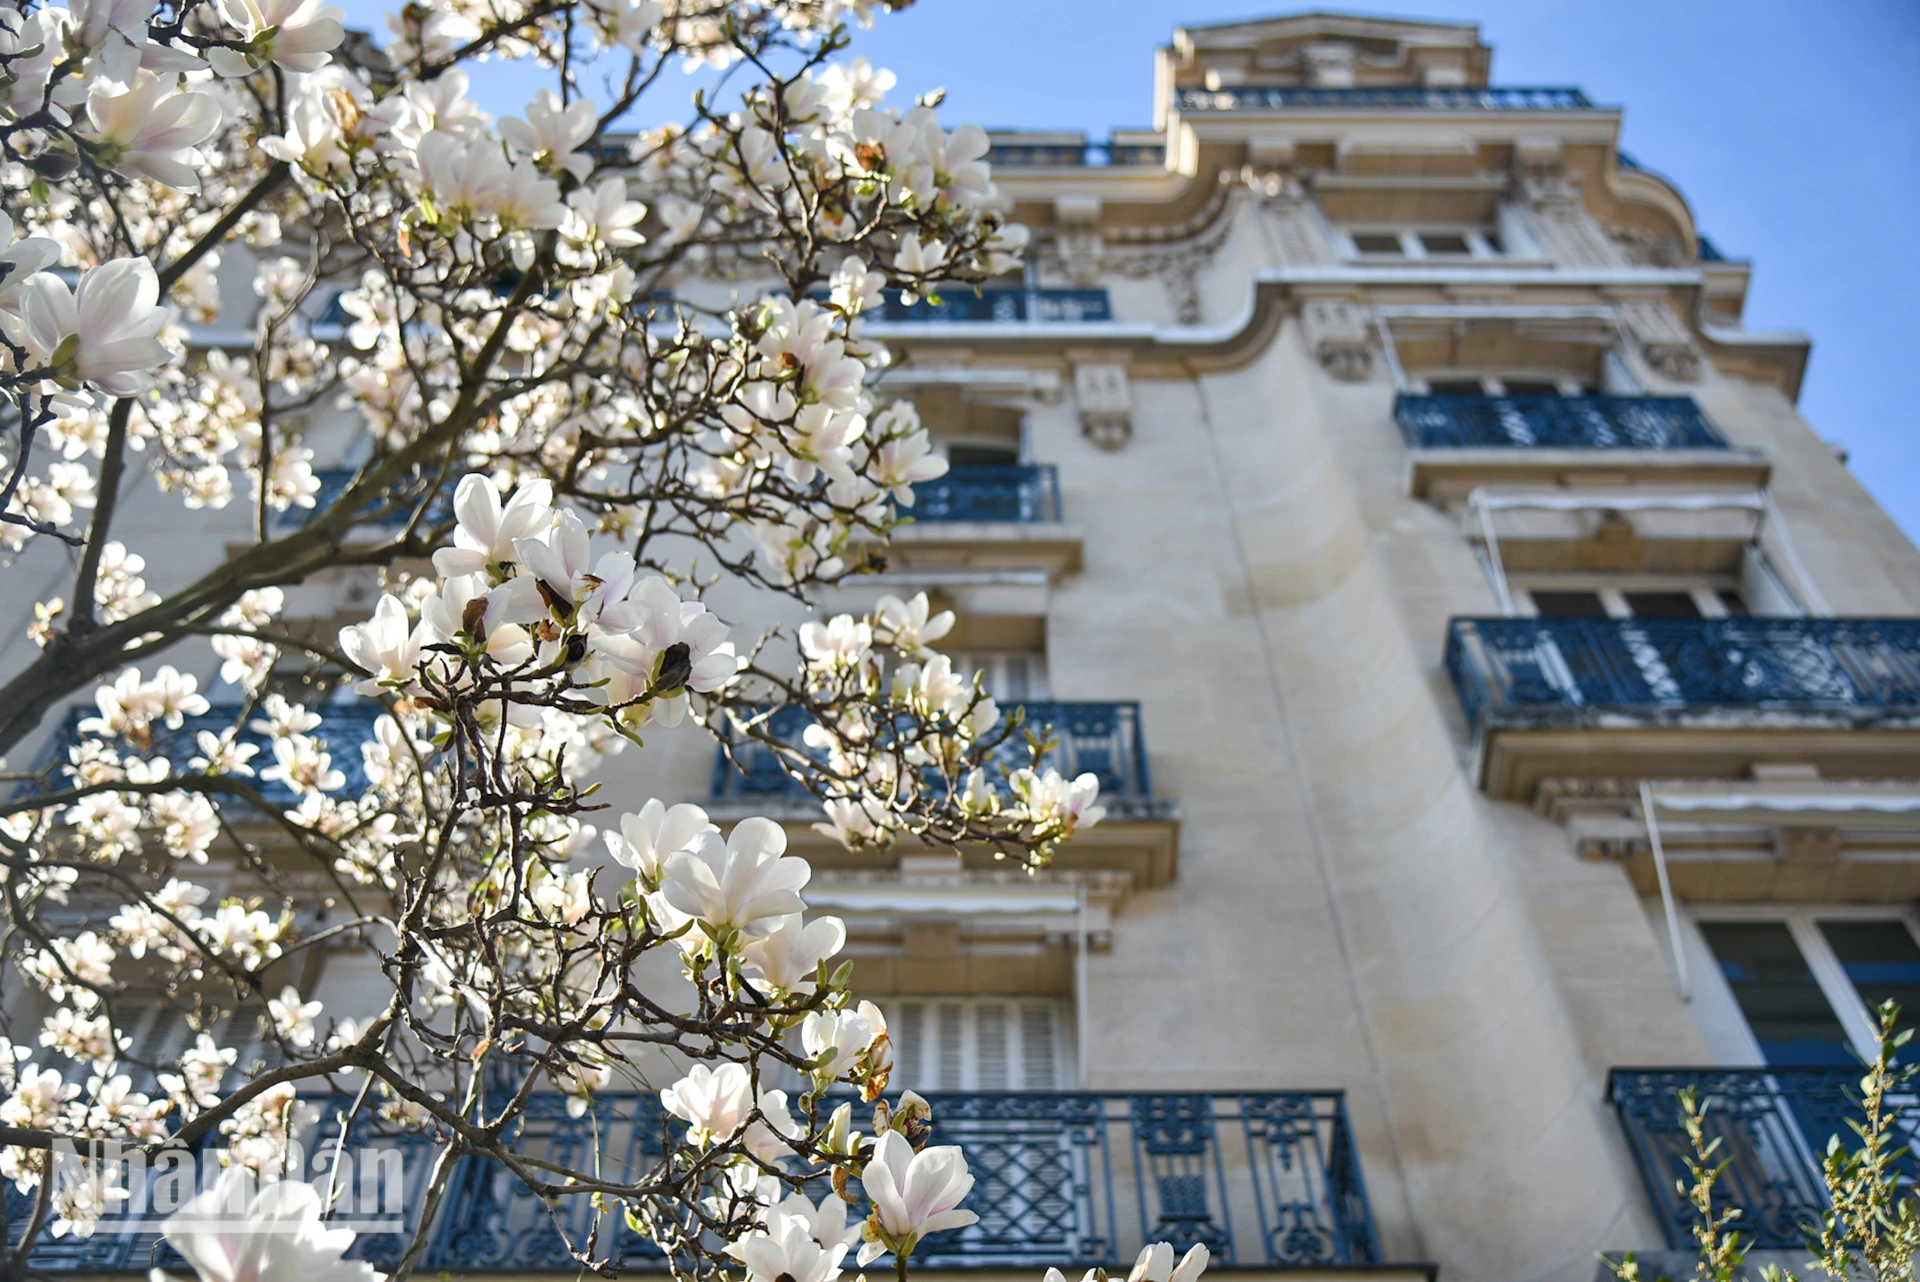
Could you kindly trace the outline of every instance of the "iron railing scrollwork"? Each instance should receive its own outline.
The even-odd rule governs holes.
[[[1062,519],[1057,470],[1053,465],[1021,465],[1017,466],[956,466],[935,480],[914,483],[914,506],[900,509],[898,514],[920,523],[965,522],[1053,523]]]
[[[1162,143],[1065,143],[994,142],[987,158],[995,168],[1074,167],[1114,167],[1160,165],[1165,161],[1165,149]]]
[[[252,727],[253,715],[241,720],[243,705],[237,702],[213,702],[205,713],[185,717],[177,729],[156,721],[143,754],[183,765],[200,751],[196,738],[202,730],[218,735],[240,723],[235,741],[257,749],[250,763],[254,776],[246,780],[270,803],[293,807],[300,799],[284,781],[259,779],[260,772],[275,762],[268,735]],[[378,701],[357,699],[347,702],[320,704],[309,709],[322,717],[320,726],[307,733],[330,754],[332,766],[346,778],[336,795],[359,796],[368,787],[361,747],[375,738],[375,721],[387,711]],[[79,723],[93,715],[93,708],[70,708],[48,740],[35,774],[68,759],[70,750],[84,738]],[[30,782],[16,786],[15,795],[23,795],[34,785]]]
[[[1752,1249],[1788,1249],[1805,1247],[1828,1203],[1820,1165],[1829,1137],[1837,1135],[1846,1145],[1857,1142],[1849,1124],[1861,1117],[1856,1100],[1862,1069],[1843,1067],[1778,1067],[1735,1069],[1615,1069],[1609,1074],[1608,1095],[1670,1247],[1691,1246],[1696,1213],[1675,1185],[1689,1183],[1687,1160],[1692,1151],[1680,1120],[1677,1092],[1691,1087],[1706,1107],[1706,1137],[1720,1142],[1713,1161],[1727,1164],[1715,1187],[1715,1203],[1742,1211],[1737,1227]],[[1910,1089],[1890,1098],[1908,1111],[1904,1124],[1906,1146],[1920,1138],[1919,1096]],[[1920,1174],[1910,1153],[1900,1160],[1910,1176]]]
[[[1589,110],[1595,106],[1578,87],[1412,87],[1225,86],[1215,89],[1192,87],[1175,90],[1175,106],[1183,112],[1226,111],[1274,111],[1308,109],[1361,109],[1467,111]]]
[[[1102,702],[1031,701],[1000,705],[1003,719],[1018,710],[1024,712],[1024,727],[1037,733],[1051,727],[1056,744],[1042,761],[1070,778],[1089,771],[1099,779],[1103,796],[1151,797],[1152,790],[1138,701]],[[805,786],[785,772],[778,753],[758,741],[743,741],[734,748],[740,767],[736,768],[725,747],[717,749],[710,795],[716,799],[736,799],[809,796]],[[811,720],[804,709],[788,706],[776,710],[767,728],[775,739],[798,747]],[[1014,733],[1000,747],[997,754],[1011,769],[1028,764],[1029,752],[1024,733]],[[824,754],[807,750],[814,758],[824,760]]]
[[[1225,1094],[934,1093],[935,1142],[960,1145],[976,1182],[965,1204],[981,1218],[972,1226],[932,1235],[914,1253],[920,1267],[971,1269],[1125,1265],[1146,1242],[1169,1240],[1182,1250],[1204,1241],[1221,1263],[1251,1265],[1362,1264],[1381,1257],[1342,1093],[1327,1090]],[[544,1204],[498,1162],[461,1158],[424,1248],[420,1271],[574,1273],[580,1267],[565,1245],[586,1243],[594,1212],[585,1196]],[[513,1140],[517,1149],[535,1160],[639,1180],[658,1163],[678,1128],[652,1095],[607,1093],[577,1113],[563,1096],[535,1094]],[[361,1234],[351,1254],[391,1270],[412,1240],[436,1148],[417,1135],[382,1138],[364,1121],[347,1140],[347,1148],[377,1143],[400,1155],[373,1196],[394,1211],[391,1230]],[[106,1221],[91,1239],[43,1239],[32,1262],[46,1271],[92,1272],[181,1263],[150,1228],[121,1229]],[[664,1256],[615,1215],[602,1218],[593,1254],[639,1269],[664,1268]],[[307,1152],[329,1152],[338,1136],[336,1120],[313,1128]],[[29,1198],[8,1186],[10,1224],[25,1223]],[[829,1194],[823,1174],[808,1191],[816,1199]],[[349,1103],[338,1097],[325,1112],[335,1120]]]
[[[1443,394],[1397,396],[1394,415],[1408,443],[1415,448],[1622,449],[1728,449],[1728,444],[1689,396],[1495,396]]]
[[[990,288],[977,291],[958,285],[941,294],[938,305],[923,298],[908,304],[899,291],[887,290],[880,309],[866,314],[877,320],[892,323],[915,322],[1036,322],[1059,323],[1103,322],[1114,320],[1109,294],[1105,289],[1022,289]]]
[[[1920,619],[1816,618],[1458,618],[1451,620],[1444,664],[1473,726],[1537,721],[1584,721],[1611,714],[1655,715],[1734,710],[1841,715],[1853,720],[1920,716]]]

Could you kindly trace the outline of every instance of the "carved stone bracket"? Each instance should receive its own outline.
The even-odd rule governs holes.
[[[1075,361],[1073,368],[1076,401],[1084,436],[1100,449],[1111,452],[1123,448],[1132,437],[1132,407],[1129,375],[1125,364],[1107,359]]]
[[[1302,323],[1308,348],[1334,378],[1351,382],[1363,381],[1370,375],[1376,338],[1376,328],[1371,310],[1360,303],[1342,299],[1310,299],[1303,305]]]
[[[1530,212],[1557,259],[1568,267],[1613,267],[1623,265],[1620,253],[1588,210],[1578,188],[1566,178],[1552,173],[1533,173],[1520,178],[1517,184],[1519,199]]]
[[[1665,378],[1684,383],[1699,378],[1700,360],[1686,328],[1665,302],[1658,300],[1623,300],[1617,304],[1620,318],[1649,366]]]

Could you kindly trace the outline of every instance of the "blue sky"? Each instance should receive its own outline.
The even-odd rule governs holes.
[[[1756,262],[1746,317],[1750,328],[1803,330],[1815,340],[1800,409],[1820,434],[1847,446],[1853,470],[1910,534],[1920,539],[1920,403],[1906,373],[1920,361],[1920,4],[1912,0],[1844,0],[1822,4],[1781,0],[1484,0],[1445,6],[1398,15],[1479,23],[1494,52],[1495,83],[1582,86],[1595,101],[1626,108],[1622,143],[1641,163],[1672,178],[1692,203],[1700,226],[1728,255]],[[858,36],[854,50],[899,73],[902,91],[949,90],[942,116],[994,126],[1083,128],[1092,132],[1151,123],[1151,57],[1176,25],[1251,18],[1311,8],[1244,0],[921,0]],[[491,108],[510,111],[527,94],[499,82],[475,87]],[[386,6],[357,1],[345,6],[360,24]]]

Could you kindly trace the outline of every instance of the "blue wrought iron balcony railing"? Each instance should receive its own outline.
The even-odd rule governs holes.
[[[1444,662],[1472,725],[1589,724],[1620,715],[1661,720],[1695,713],[1763,712],[1840,717],[1853,722],[1920,717],[1920,619],[1770,618],[1458,618],[1451,620]]]
[[[372,501],[361,510],[356,524],[384,529],[398,529],[411,520],[426,482],[417,476],[387,492],[390,497]],[[315,475],[320,484],[312,508],[292,507],[274,518],[279,525],[289,528],[301,526],[327,510],[344,494],[358,472],[354,467],[315,469]],[[451,488],[442,492],[428,510],[427,519],[436,525],[452,522],[453,517]]]
[[[1359,109],[1471,111],[1526,111],[1591,110],[1595,106],[1578,87],[1387,87],[1233,86],[1214,89],[1192,87],[1175,90],[1175,103],[1180,111],[1271,111],[1309,109]]]
[[[1561,449],[1728,449],[1728,444],[1688,396],[1401,395],[1396,398],[1394,416],[1410,446],[1422,449],[1470,448]]]
[[[1751,1248],[1797,1250],[1818,1234],[1818,1219],[1829,1203],[1820,1169],[1828,1138],[1836,1135],[1851,1148],[1858,1140],[1848,1124],[1862,1116],[1850,1096],[1857,1097],[1862,1069],[1844,1067],[1773,1067],[1736,1069],[1613,1069],[1607,1090],[1670,1248],[1692,1246],[1696,1213],[1675,1184],[1690,1184],[1687,1162],[1692,1150],[1681,1124],[1676,1092],[1692,1087],[1707,1110],[1707,1136],[1720,1142],[1714,1159],[1727,1164],[1715,1187],[1716,1204],[1741,1209],[1738,1229]],[[1920,1138],[1920,1097],[1910,1088],[1890,1097],[1889,1103],[1907,1110],[1903,1123],[1909,1147]],[[1920,1170],[1910,1153],[1899,1160],[1910,1182]]]
[[[1023,710],[1026,727],[1036,732],[1051,726],[1057,746],[1043,761],[1070,778],[1089,771],[1098,777],[1103,795],[1136,798],[1153,796],[1138,702],[1051,702],[1010,703],[1000,706],[1003,718]],[[717,749],[710,796],[717,800],[760,799],[775,797],[805,797],[811,795],[783,769],[778,754],[758,742],[748,742],[737,750],[742,766],[737,770],[723,749]],[[802,708],[784,707],[775,714],[770,729],[783,743],[800,744],[810,717]],[[1010,764],[1025,764],[1027,751],[1024,735],[1015,734],[1000,750]]]
[[[179,729],[155,724],[147,755],[167,758],[180,771],[197,752],[196,742],[199,731],[209,731],[217,735],[239,724],[236,740],[258,749],[249,764],[255,773],[247,781],[271,804],[293,806],[300,798],[282,781],[260,781],[258,772],[275,764],[268,736],[250,727],[257,715],[241,718],[242,705],[236,702],[216,702],[205,713],[184,718]],[[361,746],[375,738],[374,723],[386,710],[373,700],[358,700],[348,703],[327,703],[314,708],[323,721],[309,736],[323,743],[330,755],[332,766],[346,777],[337,795],[358,796],[367,786]],[[91,708],[77,707],[70,709],[41,754],[41,768],[68,760],[68,750],[83,738],[78,723],[94,714]]]
[[[942,478],[914,484],[914,506],[899,513],[921,523],[974,522],[1025,523],[1050,523],[1062,520],[1057,469],[1052,465],[1025,465],[1021,466],[953,466]]]
[[[942,294],[938,305],[922,299],[908,306],[897,291],[887,290],[882,306],[873,317],[884,322],[1042,322],[1059,323],[1104,322],[1113,320],[1110,298],[1105,289],[988,289],[976,292],[964,287],[952,287]]]
[[[1379,1249],[1362,1172],[1341,1092],[1300,1091],[1223,1094],[930,1094],[939,1142],[961,1145],[976,1183],[965,1204],[980,1216],[978,1224],[932,1236],[914,1252],[916,1266],[955,1269],[1125,1266],[1146,1242],[1206,1243],[1219,1264],[1253,1266],[1378,1263]],[[592,1211],[586,1197],[565,1200],[552,1212],[500,1166],[467,1158],[456,1173],[420,1266],[424,1272],[579,1272],[552,1220],[557,1213],[575,1243],[585,1241]],[[655,1095],[599,1095],[587,1116],[569,1116],[563,1097],[534,1095],[520,1143],[535,1156],[579,1167],[590,1153],[608,1176],[639,1176],[656,1164],[668,1122]],[[110,1219],[89,1240],[45,1239],[32,1260],[42,1269],[94,1272],[146,1266],[156,1241],[152,1230],[115,1231]],[[385,1143],[399,1154],[404,1193],[395,1205],[414,1215],[432,1152],[422,1139],[354,1138],[347,1151]],[[664,1258],[613,1215],[604,1220],[595,1248],[635,1269],[664,1268]],[[363,1234],[352,1254],[391,1270],[411,1237],[408,1231]],[[11,1225],[28,1220],[31,1200],[7,1184]],[[333,1147],[332,1123],[308,1150]],[[180,1266],[162,1246],[152,1264]],[[827,1195],[823,1176],[811,1195]]]
[[[1159,165],[1165,162],[1164,144],[1120,143],[1060,143],[994,142],[987,158],[996,168],[1072,167],[1113,167]]]

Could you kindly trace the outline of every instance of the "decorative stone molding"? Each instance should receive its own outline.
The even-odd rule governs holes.
[[[1676,381],[1687,382],[1699,378],[1700,360],[1686,328],[1665,302],[1658,300],[1622,300],[1617,306],[1621,320],[1649,366],[1663,377]]]
[[[1345,299],[1311,299],[1302,308],[1302,324],[1309,349],[1334,378],[1355,383],[1365,380],[1371,373],[1376,334],[1373,313],[1364,305]]]
[[[1565,178],[1551,173],[1535,173],[1522,176],[1517,183],[1519,199],[1533,217],[1542,238],[1562,265],[1576,267],[1615,267],[1623,265],[1620,254],[1588,210],[1578,188]]]
[[[1083,435],[1100,449],[1111,452],[1123,448],[1132,436],[1130,382],[1126,365],[1110,360],[1076,361],[1073,367],[1075,392]]]

